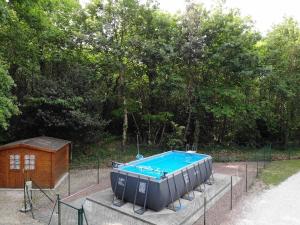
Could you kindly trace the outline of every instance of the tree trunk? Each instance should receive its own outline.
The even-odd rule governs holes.
[[[284,148],[286,149],[288,148],[289,138],[289,115],[287,107],[285,108],[286,110],[286,116],[287,114],[284,124]]]
[[[128,112],[126,99],[125,88],[125,69],[123,64],[120,71],[119,79],[120,77],[120,94],[122,99],[123,107],[123,123],[122,140],[122,149],[124,152],[127,141],[127,137],[128,123]]]
[[[153,141],[154,146],[156,143],[157,138],[160,130],[162,128],[160,127],[156,130],[155,135]]]
[[[190,124],[191,120],[192,110],[191,111],[192,106],[191,108],[191,102],[189,98],[188,109],[188,116],[186,125],[185,130],[184,137],[184,141],[187,142],[187,137],[189,133]]]
[[[151,145],[151,122],[149,118],[148,123],[148,145]]]
[[[192,109],[191,100],[192,96],[191,83],[191,79],[188,84],[187,90],[188,104],[188,116],[186,125],[184,135],[184,140],[187,144],[187,138],[189,134],[190,124],[191,123]]]
[[[164,123],[161,135],[159,143],[159,146],[161,146],[164,134],[166,125],[166,123]]]
[[[197,146],[198,146],[199,141],[200,129],[200,123],[198,117],[195,121],[195,126],[194,137],[193,144]]]
[[[133,120],[137,130],[137,134],[140,136],[141,136],[140,130],[135,117],[134,114],[135,113],[131,113]]]
[[[127,142],[127,138],[128,122],[128,113],[126,101],[126,97],[124,95],[123,97],[123,105],[124,109],[123,114],[124,112],[123,119],[123,126],[122,143],[122,149],[125,150],[126,142]]]

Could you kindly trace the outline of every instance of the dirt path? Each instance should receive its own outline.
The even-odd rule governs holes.
[[[41,225],[41,223],[37,222],[38,221],[32,219],[31,217],[20,212],[19,211],[22,205],[23,196],[23,192],[14,190],[10,191],[0,190],[0,225]]]
[[[300,225],[300,200],[299,202],[300,196],[300,172],[295,174],[279,185],[270,189],[264,191],[260,194],[251,198],[247,201],[243,201],[244,204],[239,212],[233,212],[230,218],[236,218],[229,224],[240,225],[283,225],[287,224],[296,225]]]

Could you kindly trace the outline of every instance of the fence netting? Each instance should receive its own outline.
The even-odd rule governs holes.
[[[100,167],[99,161],[93,164],[81,165],[71,165],[69,173],[56,189],[52,190],[43,189],[36,187],[32,191],[32,209],[30,212],[34,218],[46,224],[57,225],[86,225],[91,224],[95,225],[114,224],[152,224],[146,221],[139,220],[125,213],[119,211],[113,210],[109,207],[86,200],[81,207],[71,205],[72,198],[76,199],[85,197],[89,195],[91,191],[99,191],[110,187],[110,180],[109,176],[111,169]],[[206,150],[199,150],[200,153],[208,154],[213,156],[214,163],[213,170],[216,176],[221,173],[223,177],[215,177],[215,182],[211,185],[206,185],[206,192],[200,192],[194,191],[196,197],[196,201],[187,202],[187,200],[182,199],[182,204],[190,204],[191,208],[186,213],[187,220],[195,217],[199,218],[195,224],[215,225],[220,224],[224,221],[231,209],[235,207],[242,197],[249,191],[261,172],[273,158],[273,160],[280,156],[268,146],[261,149],[243,152],[239,151],[230,152],[214,148]],[[185,224],[172,215],[173,221],[171,224]],[[291,152],[284,155],[288,158],[297,156]],[[66,203],[63,199],[69,196],[70,199]],[[58,194],[62,200],[58,202]],[[233,179],[233,184],[231,187],[231,179]],[[179,205],[177,200],[174,205]]]
[[[31,200],[31,208],[30,212],[33,218],[45,224],[54,224],[54,221],[50,221],[56,216],[52,216],[58,213],[56,209],[57,205],[57,197],[55,193],[55,191],[51,190],[38,188],[37,186],[33,185],[33,189],[30,190],[30,194],[26,192],[26,196],[30,196]]]
[[[90,200],[86,200],[83,206],[86,216],[88,223],[88,224],[99,225],[119,224],[134,225],[138,224],[141,225],[150,225],[152,224],[142,220],[140,220],[129,215],[113,209],[105,205],[102,205],[96,202]]]

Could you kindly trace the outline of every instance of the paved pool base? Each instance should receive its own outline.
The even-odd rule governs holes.
[[[94,193],[82,199],[79,199],[69,203],[80,208],[82,204],[85,211],[88,223],[95,225],[130,225],[134,224],[139,225],[149,224],[154,225],[189,225],[194,223],[203,215],[204,211],[203,207],[204,203],[204,196],[206,196],[207,202],[206,208],[208,209],[214,205],[220,198],[230,191],[230,176],[221,174],[214,174],[215,182],[211,185],[206,185],[205,193],[203,192],[194,191],[195,197],[191,202],[185,199],[180,199],[182,207],[175,212],[166,208],[158,212],[147,210],[142,216],[133,212],[133,204],[127,203],[120,207],[112,205],[113,193],[111,189],[106,189],[102,191]],[[233,177],[233,186],[239,181],[239,177]],[[175,202],[175,206],[179,206],[178,201]]]

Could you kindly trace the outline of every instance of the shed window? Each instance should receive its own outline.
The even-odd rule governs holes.
[[[35,168],[35,155],[25,155],[25,170],[34,170]]]
[[[14,170],[15,168],[16,170],[20,169],[20,155],[10,155],[10,169]]]

